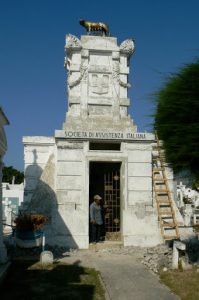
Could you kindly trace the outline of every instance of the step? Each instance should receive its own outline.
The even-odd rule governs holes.
[[[89,244],[89,249],[95,251],[103,249],[114,248],[119,248],[123,247],[123,243],[120,241],[104,241],[99,243],[93,244]]]

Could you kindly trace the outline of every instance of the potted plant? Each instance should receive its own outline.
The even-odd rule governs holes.
[[[16,241],[17,245],[24,248],[28,248],[40,246],[41,242],[42,232],[43,234],[43,228],[47,221],[47,217],[41,214],[33,214],[23,213],[25,214],[20,214],[15,220],[15,233]]]

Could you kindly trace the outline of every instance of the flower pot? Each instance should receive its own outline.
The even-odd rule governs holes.
[[[44,232],[37,230],[21,230],[17,229],[15,235],[15,239],[17,246],[21,247],[22,248],[29,248],[38,247],[41,245],[42,241],[42,233]]]

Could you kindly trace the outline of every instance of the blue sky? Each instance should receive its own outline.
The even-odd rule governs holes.
[[[129,92],[131,103],[130,113],[138,127],[138,131],[150,131],[153,120],[151,116],[154,110],[153,95],[164,83],[166,78],[169,74],[198,57],[199,41],[198,22],[199,0],[193,0],[148,0],[98,1],[76,0],[72,1],[62,0],[0,0],[0,104],[10,121],[10,125],[6,127],[6,131],[8,142],[8,150],[4,160],[7,166],[11,165],[23,171],[23,153],[22,136],[29,135],[54,136],[54,129],[61,129],[67,107],[66,84],[66,74],[63,66],[64,60],[64,54],[65,34],[71,33],[79,37],[85,33],[85,29],[78,24],[80,18],[96,21],[108,22],[112,36],[117,36],[119,44],[124,40],[132,36],[135,40],[136,51],[131,60],[131,73],[129,79],[132,86]]]

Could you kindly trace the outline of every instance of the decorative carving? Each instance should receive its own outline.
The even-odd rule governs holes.
[[[83,61],[80,66],[80,73],[79,77],[75,80],[72,81],[70,78],[71,77],[70,75],[70,71],[68,74],[68,86],[71,88],[79,84],[82,79],[85,80],[87,79],[88,70],[88,66],[85,66],[83,63]]]
[[[70,58],[66,56],[64,59],[64,66],[68,72],[70,69],[71,63],[71,59],[68,59]]]
[[[93,93],[101,95],[102,94],[107,94],[109,90],[109,75],[93,74],[92,75],[91,86],[91,90]]]
[[[75,36],[71,34],[67,34],[66,37],[66,48],[82,48],[82,45],[80,40]]]
[[[133,53],[135,49],[135,45],[133,40],[132,39],[128,39],[124,41],[123,41],[120,46],[120,51],[127,53],[128,56],[131,56]]]
[[[81,23],[79,24],[86,28],[88,34],[92,33],[90,32],[95,32],[95,31],[103,33],[101,34],[105,36],[110,36],[110,34],[109,29],[107,24],[100,22],[96,23],[98,22],[92,22],[81,19],[79,23]]]
[[[132,86],[128,83],[126,83],[120,79],[120,69],[119,62],[115,62],[115,65],[114,63],[113,68],[112,77],[118,81],[119,85],[125,88],[129,88]]]

